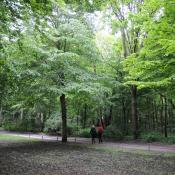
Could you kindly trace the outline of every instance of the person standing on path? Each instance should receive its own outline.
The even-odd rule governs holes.
[[[95,144],[95,139],[97,136],[97,134],[96,129],[94,125],[92,125],[90,132],[90,133],[92,140],[92,144]]]
[[[102,135],[104,130],[102,126],[99,126],[97,129],[98,136],[99,142],[100,143],[104,142],[102,140]]]

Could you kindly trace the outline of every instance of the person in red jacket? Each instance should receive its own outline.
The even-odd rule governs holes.
[[[100,143],[104,142],[102,140],[102,135],[104,130],[102,126],[98,126],[100,127],[97,127],[97,130],[99,142]]]

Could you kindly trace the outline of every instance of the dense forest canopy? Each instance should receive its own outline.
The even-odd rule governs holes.
[[[175,18],[175,0],[110,0],[106,1],[92,0],[2,0],[0,14],[1,18],[0,65],[0,125],[5,128],[12,130],[35,131],[42,131],[59,130],[62,134],[62,141],[66,143],[68,134],[76,134],[82,130],[84,131],[92,125],[103,121],[107,137],[112,137],[133,135],[135,139],[139,138],[142,133],[151,132],[159,133],[167,137],[175,132]]]

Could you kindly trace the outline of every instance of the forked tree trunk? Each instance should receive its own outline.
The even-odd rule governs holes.
[[[67,142],[67,118],[66,103],[65,94],[62,94],[60,97],[61,108],[62,122],[62,142]]]
[[[132,104],[132,117],[133,129],[133,133],[134,139],[137,139],[138,137],[138,123],[137,108],[137,87],[134,85],[132,85],[131,88]]]

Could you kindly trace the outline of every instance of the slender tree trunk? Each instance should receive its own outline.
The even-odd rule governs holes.
[[[50,118],[51,114],[51,106],[52,102],[51,97],[51,93],[49,93],[49,101],[48,114],[48,118]]]
[[[123,117],[123,133],[126,134],[126,108],[125,104],[124,99],[122,99],[122,103]]]
[[[167,99],[168,98],[164,97],[165,106],[164,111],[165,115],[164,113],[164,134],[166,138],[168,136],[167,129],[167,116],[168,118],[167,113]]]
[[[144,123],[144,129],[146,132],[147,128],[147,123],[145,118]]]
[[[170,106],[169,110],[169,114],[170,122],[168,123],[171,123],[170,128],[170,132],[172,132],[173,128],[175,125],[174,120],[175,122],[174,117],[175,116],[174,113],[175,105],[173,103],[172,99],[169,99]]]
[[[138,137],[138,123],[137,108],[137,87],[134,85],[132,85],[131,88],[132,103],[132,116],[133,130],[134,139],[137,139]]]
[[[45,116],[44,113],[41,113],[41,131],[45,130],[44,129]]]
[[[154,106],[155,120],[155,130],[157,131],[158,122],[158,118],[157,107],[155,100],[154,102]]]
[[[123,53],[125,59],[128,55],[129,55],[127,46],[126,41],[126,36],[124,28],[121,28],[122,41]]]
[[[155,130],[155,113],[154,106],[154,102],[153,100],[152,107],[153,112],[152,115],[152,120],[153,126],[152,124],[153,127],[154,132]]]
[[[87,127],[86,126],[87,114],[87,104],[85,104],[84,109],[84,115],[83,124],[83,128]]]
[[[126,112],[126,117],[127,115],[126,120],[126,126],[127,124],[126,131],[126,136],[129,132],[129,130],[131,118],[131,113],[130,109],[127,109]]]
[[[62,142],[67,142],[67,118],[66,103],[65,94],[62,94],[60,97],[61,108],[62,120]]]
[[[23,115],[24,111],[23,108],[21,108],[20,112],[20,116],[21,122],[23,119]]]
[[[163,97],[159,97],[161,98],[161,107],[160,116],[161,130],[162,135],[163,133],[163,110],[164,104]]]
[[[111,104],[109,114],[108,124],[109,126],[112,122],[113,109],[113,106]]]
[[[0,108],[0,123],[3,117],[2,114],[3,108],[2,110],[2,105]]]
[[[102,118],[103,114],[103,109],[104,108],[100,107],[99,112],[100,120]]]

